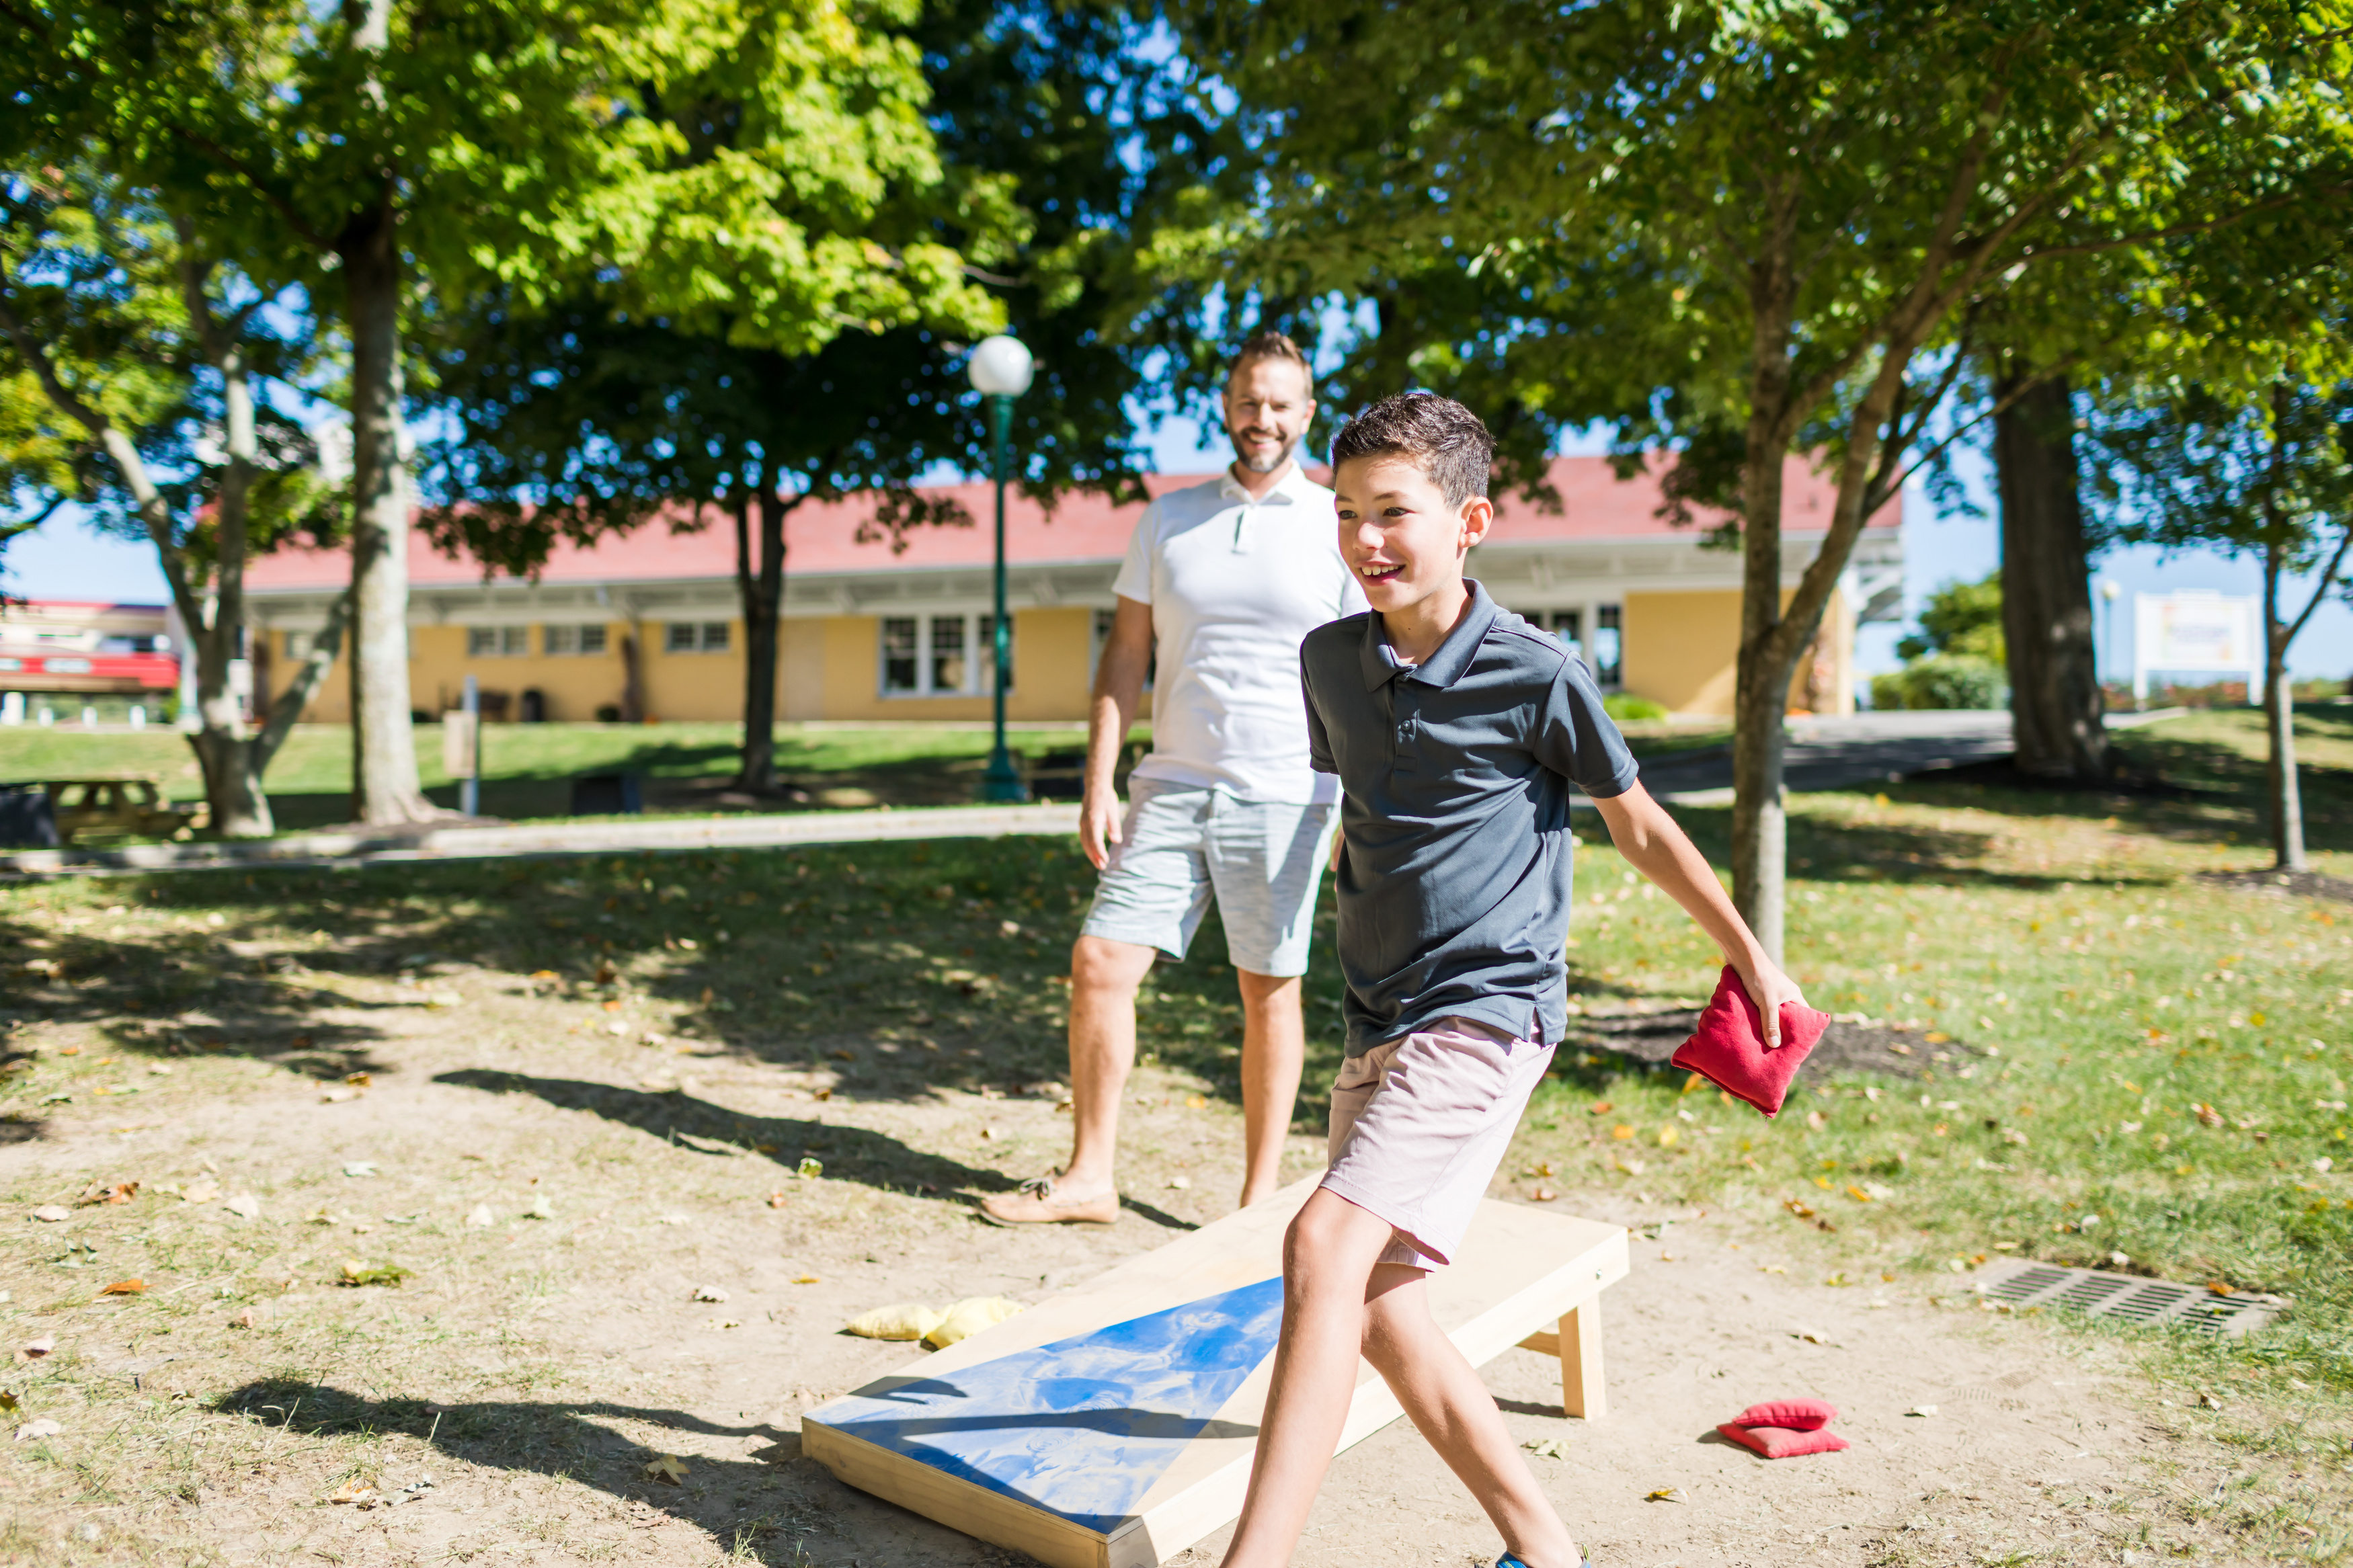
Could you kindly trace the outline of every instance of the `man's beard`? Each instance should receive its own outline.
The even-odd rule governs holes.
[[[1292,458],[1299,442],[1294,439],[1284,442],[1273,456],[1261,460],[1238,455],[1237,461],[1249,471],[1261,474],[1272,473],[1283,467]]]

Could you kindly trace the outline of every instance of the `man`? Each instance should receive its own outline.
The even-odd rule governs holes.
[[[1065,1167],[983,1203],[984,1216],[1002,1224],[1113,1222],[1120,1213],[1114,1163],[1119,1103],[1134,1056],[1134,995],[1159,952],[1181,960],[1213,897],[1218,904],[1243,1005],[1244,1206],[1272,1194],[1303,1061],[1303,994],[1314,904],[1335,818],[1336,781],[1310,768],[1297,649],[1308,630],[1366,606],[1335,543],[1332,491],[1307,479],[1293,456],[1315,412],[1306,359],[1285,335],[1262,331],[1244,344],[1223,393],[1224,421],[1237,455],[1226,476],[1158,498],[1141,519],[1114,585],[1117,605],[1092,695],[1088,761],[1080,828],[1082,847],[1103,875],[1073,952],[1070,1042],[1075,1139]],[[1113,768],[1149,674],[1154,678],[1153,750],[1133,772],[1124,819],[1113,790]]]

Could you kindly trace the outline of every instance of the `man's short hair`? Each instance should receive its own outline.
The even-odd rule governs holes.
[[[1459,507],[1471,498],[1487,495],[1493,452],[1493,437],[1477,416],[1457,401],[1430,393],[1407,393],[1385,398],[1362,411],[1340,429],[1330,454],[1335,469],[1344,460],[1401,454],[1419,463],[1451,506]]]
[[[1236,354],[1229,373],[1229,381],[1254,362],[1266,359],[1287,361],[1297,365],[1312,389],[1314,377],[1306,357],[1297,344],[1283,332],[1264,329],[1245,340]]]

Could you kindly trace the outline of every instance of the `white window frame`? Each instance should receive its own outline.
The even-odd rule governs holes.
[[[662,651],[667,655],[727,653],[732,646],[732,626],[727,621],[706,621],[695,622],[671,621],[665,623]]]
[[[530,652],[530,628],[528,625],[501,625],[498,626],[471,626],[467,628],[467,658],[471,658],[527,657]]]
[[[1622,601],[1592,601],[1580,604],[1554,606],[1523,612],[1527,621],[1561,640],[1586,666],[1599,686],[1608,692],[1622,688],[1624,650],[1623,609]],[[1617,659],[1615,666],[1606,673],[1598,661],[1596,644],[1605,629],[1616,639]],[[1574,619],[1576,636],[1570,636],[1563,623]]]
[[[543,626],[543,651],[549,657],[599,657],[609,651],[609,631],[603,623],[584,624],[554,624]],[[595,644],[594,647],[586,646],[593,637]]]
[[[990,612],[923,611],[877,617],[876,673],[878,696],[892,699],[989,696],[993,693],[990,650],[983,644],[992,619]],[[914,659],[916,682],[913,689],[891,688],[888,678],[890,626],[913,620],[915,625]],[[950,687],[934,681],[936,658],[946,639],[934,635],[955,626],[963,664],[963,683]],[[1007,689],[1010,695],[1020,667],[1017,657],[1013,661]],[[1018,616],[1008,611],[1008,626],[1018,636]]]

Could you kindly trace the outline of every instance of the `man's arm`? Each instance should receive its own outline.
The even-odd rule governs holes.
[[[1105,866],[1109,855],[1106,845],[1123,842],[1114,784],[1115,765],[1138,707],[1154,651],[1154,631],[1151,606],[1123,595],[1116,597],[1113,622],[1101,654],[1091,700],[1088,752],[1079,832],[1083,850],[1098,870]]]
[[[1758,1009],[1768,1050],[1780,1045],[1778,1014],[1782,1003],[1805,1001],[1796,984],[1767,957],[1722,888],[1709,864],[1665,811],[1638,781],[1619,796],[1595,799],[1614,844],[1629,863],[1682,906],[1722,950]]]

